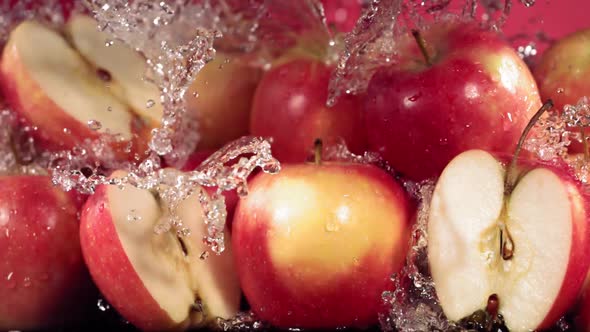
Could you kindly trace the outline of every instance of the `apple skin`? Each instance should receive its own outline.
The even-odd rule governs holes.
[[[83,260],[78,234],[79,224],[77,216],[83,197],[75,194],[66,193],[53,186],[50,177],[42,176],[17,175],[19,176],[0,176],[0,247],[0,270],[3,280],[0,286],[0,330],[27,330],[62,326],[83,321],[94,307],[97,294]]]
[[[378,69],[369,82],[365,104],[365,121],[369,149],[379,153],[398,171],[416,181],[438,176],[451,159],[461,152],[476,148],[499,152],[511,153],[528,121],[541,105],[535,81],[525,64],[508,44],[501,40],[496,33],[482,30],[470,24],[442,23],[422,32],[432,59],[432,66],[427,66],[414,39],[410,35],[399,41],[400,58],[395,60],[395,65]]]
[[[404,265],[409,240],[409,206],[403,189],[387,174],[374,166],[355,164],[335,164],[325,163],[320,166],[312,164],[285,164],[278,175],[260,173],[249,183],[250,193],[239,201],[234,218],[232,245],[243,291],[254,313],[262,319],[279,328],[333,329],[339,327],[367,327],[377,323],[378,313],[385,309],[381,301],[381,293],[393,287],[390,277]]]
[[[80,242],[86,263],[89,267],[93,280],[104,295],[123,317],[141,330],[149,331],[182,330],[187,326],[176,326],[168,315],[152,297],[133,267],[126,254],[120,241],[109,210],[106,185],[98,186],[95,192],[87,201],[82,211],[80,231]],[[106,247],[110,250],[100,250]]]
[[[216,149],[235,139],[248,134],[248,124],[253,96],[262,74],[260,70],[240,62],[240,58],[219,53],[211,62],[207,63],[199,73],[187,93],[187,111],[198,118],[200,138],[197,149]]]
[[[331,73],[331,69],[320,62],[309,59],[300,58],[274,67],[264,75],[255,93],[250,121],[250,130],[253,135],[273,138],[272,149],[274,155],[280,162],[304,162],[310,154],[315,139],[320,138],[327,144],[335,143],[340,138],[344,140],[351,151],[357,153],[363,153],[365,149],[365,138],[361,115],[362,102],[360,97],[351,95],[342,97],[333,107],[327,107],[328,85]]]
[[[587,79],[590,74],[590,52],[588,51],[590,46],[590,29],[586,29],[571,34],[558,41],[554,44],[544,53],[534,70],[534,74],[537,81],[542,99],[552,99],[556,109],[561,110],[566,104],[575,105],[579,99],[585,96],[590,96],[590,84]]]
[[[322,0],[321,2],[324,8],[326,19],[329,26],[334,25],[339,32],[351,32],[361,15],[362,8],[361,3],[362,0]]]
[[[540,93],[543,100],[550,99],[554,100],[555,109],[561,111],[565,105],[576,105],[581,97],[590,96],[590,85],[587,78],[590,73],[590,52],[588,52],[590,45],[590,29],[584,29],[571,34],[558,41],[549,48],[542,56],[539,62],[534,69],[534,74],[538,84]],[[575,140],[567,149],[572,153],[583,153],[583,145]]]

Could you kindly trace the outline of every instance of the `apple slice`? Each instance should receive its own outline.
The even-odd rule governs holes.
[[[110,90],[121,100],[126,102],[136,113],[149,119],[155,124],[159,124],[162,117],[163,109],[159,99],[159,91],[154,84],[145,80],[146,68],[146,61],[140,54],[98,29],[98,24],[92,17],[77,14],[71,17],[66,26],[66,34],[74,47],[94,68],[104,70],[108,74]],[[152,106],[147,105],[150,100],[154,102]],[[108,41],[112,42],[107,46]]]
[[[81,241],[83,254],[93,279],[109,301],[125,318],[142,330],[180,330],[213,323],[216,317],[229,318],[238,312],[240,301],[240,287],[234,267],[229,234],[227,235],[226,251],[220,255],[211,254],[205,260],[202,254],[208,250],[202,239],[207,233],[198,197],[195,193],[178,206],[178,215],[192,232],[190,236],[179,238],[174,230],[159,235],[154,232],[154,227],[166,217],[166,211],[152,192],[128,186],[121,189],[117,186],[100,186],[86,204],[81,217]],[[118,177],[124,174],[116,172],[114,176]]]
[[[573,303],[581,287],[590,262],[589,232],[586,200],[576,182],[563,169],[532,162],[513,184],[505,180],[507,173],[502,163],[487,151],[471,150],[459,155],[450,162],[438,180],[433,194],[428,222],[428,234],[429,238],[428,259],[437,294],[444,313],[451,320],[456,321],[484,308],[490,295],[496,294],[500,301],[499,311],[510,331],[526,331],[547,328],[557,321]]]

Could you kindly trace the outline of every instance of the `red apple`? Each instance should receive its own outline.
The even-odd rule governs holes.
[[[351,32],[360,17],[362,8],[361,3],[362,0],[322,0],[326,18],[328,25],[334,25],[337,31],[346,32]]]
[[[121,315],[138,328],[151,331],[180,330],[202,326],[213,326],[217,317],[230,318],[238,312],[240,300],[240,288],[234,268],[230,239],[227,233],[226,250],[220,255],[212,254],[205,258],[208,249],[203,239],[207,231],[197,192],[179,204],[177,210],[178,216],[191,231],[189,236],[179,237],[174,229],[157,235],[154,228],[167,217],[166,208],[155,194],[150,191],[129,186],[101,185],[88,200],[82,212],[80,233],[82,249],[86,263],[94,280],[106,298]],[[115,172],[113,177],[121,177],[125,173]]]
[[[227,55],[219,52],[213,61],[207,63],[199,73],[187,93],[187,111],[196,116],[199,121],[199,128],[200,138],[197,149],[216,149],[237,138],[247,135],[249,131],[248,124],[253,96],[261,76],[260,70],[240,62],[240,58]]]
[[[414,180],[421,180],[437,176],[453,157],[464,151],[477,148],[500,152],[510,153],[529,119],[541,104],[535,81],[524,62],[519,58],[518,54],[495,33],[467,23],[441,22],[423,31],[421,36],[415,33],[416,40],[410,36],[401,37],[397,42],[400,55],[392,66],[380,68],[371,79],[368,88],[365,106],[369,150],[378,152],[397,170]],[[423,55],[419,44],[425,45]]]
[[[345,96],[332,107],[326,106],[331,69],[319,61],[301,58],[274,67],[264,75],[255,93],[250,121],[250,129],[252,134],[257,136],[272,137],[273,141],[272,146],[273,154],[280,162],[304,162],[309,155],[315,139],[320,138],[329,144],[343,138],[350,149],[357,154],[365,151],[365,141],[361,118],[361,99],[356,96]]]
[[[590,63],[587,50],[590,45],[590,29],[586,29],[571,34],[558,41],[547,50],[542,56],[534,71],[535,77],[537,80],[541,97],[545,99],[551,98],[555,103],[558,110],[562,110],[565,105],[576,105],[582,97],[590,97],[590,84],[586,79],[590,73]],[[583,152],[583,146],[577,142],[573,142],[569,149],[572,152]]]
[[[488,298],[495,293],[499,300],[499,311],[510,331],[528,331],[548,329],[572,306],[581,288],[590,264],[590,234],[588,197],[580,183],[571,176],[568,169],[559,165],[549,165],[534,161],[519,160],[514,166],[505,167],[501,159],[483,150],[470,150],[455,157],[444,170],[437,183],[432,198],[428,222],[428,260],[439,302],[447,318],[457,321],[486,306]]]
[[[92,284],[83,260],[78,234],[79,226],[77,214],[81,205],[80,198],[65,192],[54,186],[48,176],[19,175],[14,176],[0,176],[0,263],[0,330],[31,330],[61,327],[73,322],[79,322],[85,318],[82,314],[91,307],[91,301],[95,300],[95,289]]]
[[[254,313],[262,319],[279,328],[334,329],[338,327],[366,327],[377,323],[378,314],[382,308],[381,293],[392,286],[390,277],[404,265],[409,237],[409,210],[404,190],[389,175],[372,165],[343,163],[324,163],[320,164],[286,164],[278,175],[261,173],[249,182],[249,194],[238,202],[232,233],[235,259],[243,291]]]
[[[108,35],[98,30],[96,22],[89,17],[74,15],[65,27],[66,36],[39,23],[32,21],[26,21],[20,24],[11,32],[0,63],[1,88],[9,105],[21,116],[25,123],[36,128],[34,134],[37,142],[41,147],[52,150],[71,149],[85,139],[95,139],[106,132],[119,135],[120,142],[114,142],[113,146],[123,155],[128,154],[124,150],[131,140],[134,144],[134,152],[144,152],[150,129],[159,122],[161,106],[155,102],[153,107],[147,107],[148,100],[158,101],[158,91],[156,87],[142,80],[145,69],[145,60],[133,51],[116,42],[107,47]]]

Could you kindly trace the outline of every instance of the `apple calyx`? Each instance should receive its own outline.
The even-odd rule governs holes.
[[[424,58],[425,62],[428,67],[432,66],[432,61],[426,47],[426,42],[419,31],[420,30],[414,29],[411,32]]]

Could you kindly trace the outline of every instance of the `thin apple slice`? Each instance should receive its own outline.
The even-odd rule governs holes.
[[[145,80],[146,68],[145,59],[137,52],[98,29],[98,23],[91,17],[84,15],[74,15],[69,20],[66,26],[66,33],[77,50],[93,67],[102,69],[109,73],[110,77],[108,84],[112,92],[118,96],[121,101],[128,104],[136,113],[149,119],[156,124],[160,122],[163,110],[162,106],[159,102],[159,91],[154,84]],[[150,100],[155,104],[148,106]]]
[[[59,33],[39,23],[32,21],[24,21],[13,30],[5,47],[0,67],[3,91],[8,101],[24,118],[44,132],[48,139],[59,138],[73,146],[80,137],[93,137],[97,135],[96,131],[104,132],[108,129],[111,134],[119,134],[126,141],[132,138],[132,116],[127,110],[127,106],[114,97],[87,64],[85,60],[73,49]],[[89,120],[95,120],[101,123],[101,128],[95,131],[88,127]],[[73,136],[64,133],[64,128],[68,128]]]
[[[447,166],[440,177],[433,194],[428,223],[429,242],[428,259],[437,294],[444,312],[449,319],[456,321],[484,308],[490,295],[497,294],[500,300],[500,311],[510,331],[526,331],[549,327],[571,306],[587,272],[588,228],[584,199],[571,179],[542,165],[527,172],[519,180],[511,193],[504,193],[505,173],[503,165],[488,152],[473,150],[459,155]],[[509,242],[507,249],[503,250],[501,243]]]
[[[116,186],[101,186],[88,202],[82,216],[81,239],[84,256],[90,271],[100,289],[117,310],[133,324],[144,330],[181,330],[191,327],[207,325],[215,321],[217,317],[228,318],[239,312],[240,290],[231,254],[230,241],[227,241],[227,251],[220,255],[211,255],[203,260],[202,253],[208,249],[202,240],[206,230],[197,194],[191,196],[178,205],[178,214],[185,226],[191,229],[191,235],[179,238],[174,230],[159,235],[154,232],[155,226],[167,217],[166,209],[150,191],[127,186],[121,189]],[[117,171],[113,176],[120,176],[125,174]]]

